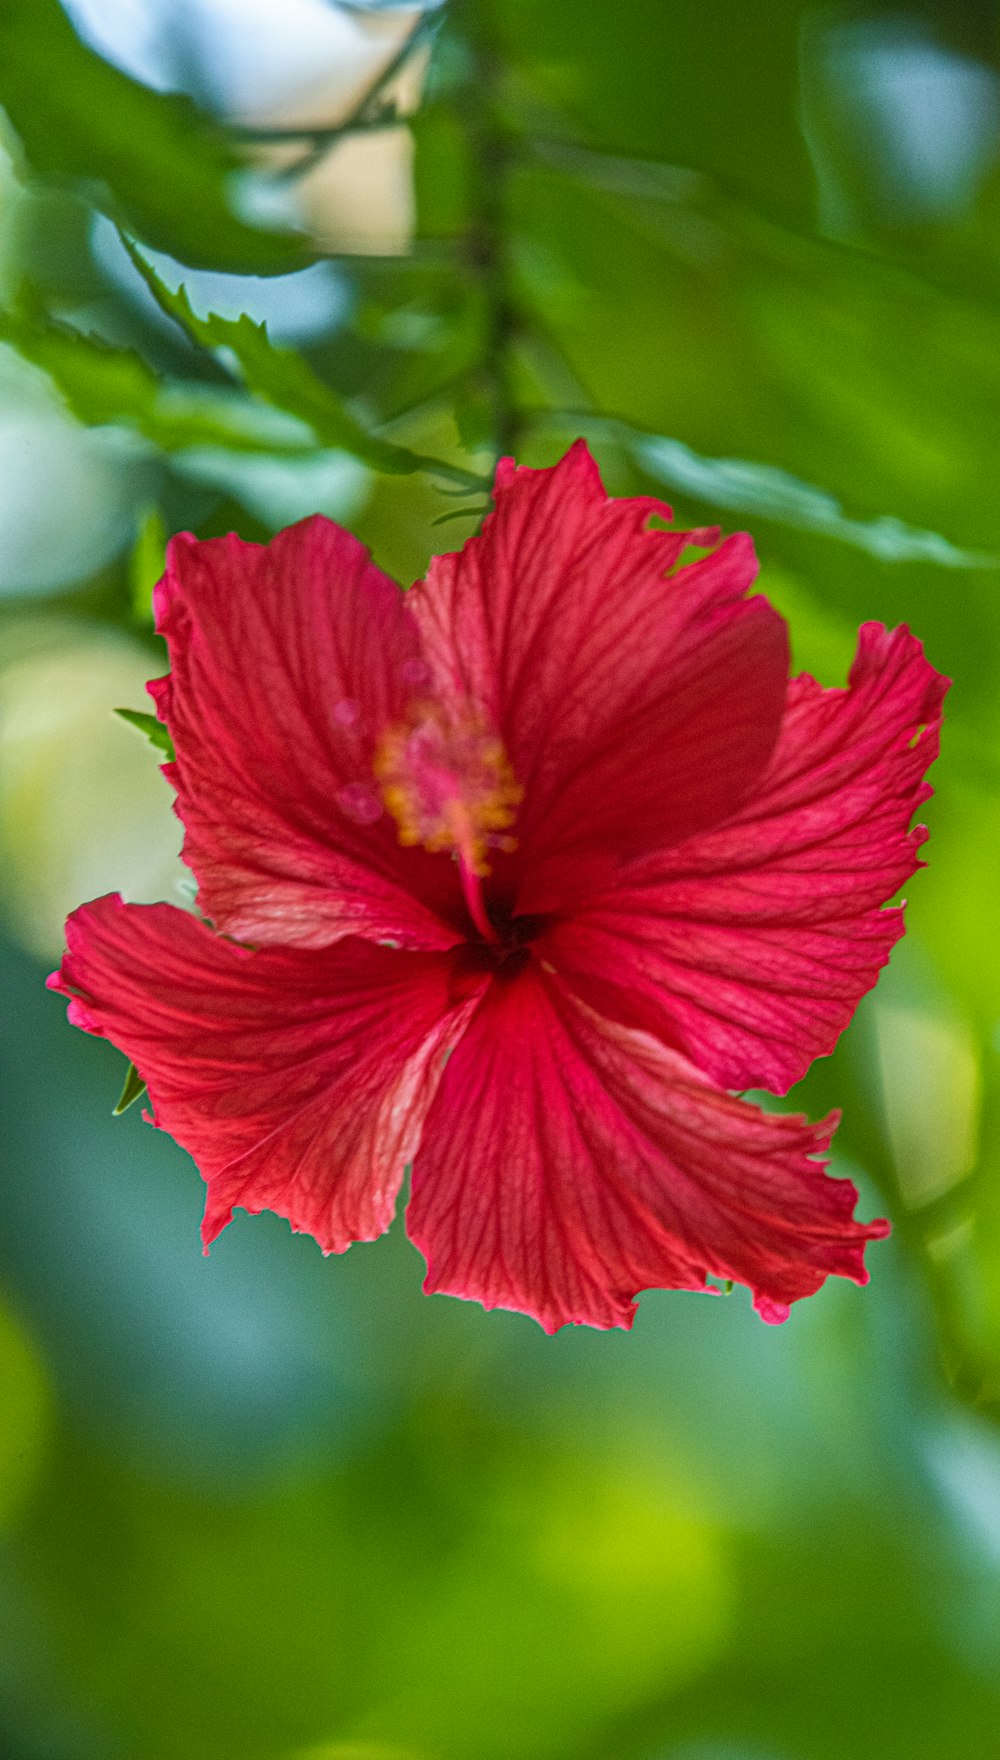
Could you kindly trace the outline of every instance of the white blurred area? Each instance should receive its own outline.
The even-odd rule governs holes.
[[[349,454],[321,449],[304,458],[290,458],[279,454],[231,452],[218,447],[189,447],[173,456],[173,471],[193,482],[228,492],[274,532],[318,512],[348,524],[367,500],[371,480],[367,469]]]
[[[266,323],[271,340],[279,344],[305,344],[339,326],[351,307],[350,281],[329,261],[320,261],[294,273],[277,277],[256,277],[187,267],[168,255],[144,245],[143,254],[161,280],[175,292],[183,283],[197,316],[207,317],[211,312],[232,320],[247,312],[257,323]],[[91,254],[100,272],[147,321],[176,339],[176,325],[161,309],[129,255],[114,222],[98,212],[92,220],[90,235]]]
[[[184,91],[228,121],[255,128],[334,127],[349,117],[370,87],[396,58],[427,6],[336,5],[330,0],[62,0],[80,37],[133,77],[157,89]],[[412,140],[402,123],[336,141],[312,160],[302,174],[279,182],[267,173],[287,171],[303,156],[300,145],[262,147],[255,157],[260,170],[241,187],[239,204],[248,217],[304,225],[324,248],[355,254],[396,254],[408,250],[413,231]],[[401,117],[416,109],[426,68],[426,52],[421,49],[409,58],[382,94]]]
[[[968,211],[985,176],[1000,158],[1000,91],[994,70],[937,40],[925,20],[913,12],[887,12],[860,19],[821,10],[807,20],[803,35],[801,70],[801,120],[819,184],[820,217],[826,231],[834,236],[850,236],[868,216],[884,225],[947,220]]]
[[[157,756],[143,736],[113,713],[114,706],[152,709],[144,685],[157,669],[150,647],[129,636],[70,619],[55,621],[26,618],[5,625],[0,650],[0,863],[5,917],[23,944],[47,960],[59,957],[65,918],[80,902],[113,890],[132,900],[190,902],[189,876],[179,860],[181,827],[171,808],[172,794],[158,768]]]
[[[70,416],[47,376],[18,357],[10,348],[0,345],[0,588],[0,597],[41,595],[87,578],[113,559],[132,539],[138,509],[149,495],[150,449],[130,431],[113,427],[85,429]]]
[[[85,429],[73,419],[47,375],[18,356],[9,346],[0,347],[0,597],[32,597],[58,590],[95,574],[129,543],[135,526],[136,511],[149,496],[150,450],[133,434],[121,428]],[[17,280],[18,232],[23,189],[4,138],[0,134],[0,305],[4,304]]]

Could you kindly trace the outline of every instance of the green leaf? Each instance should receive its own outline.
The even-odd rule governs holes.
[[[471,489],[489,487],[485,479],[460,467],[416,453],[373,434],[340,400],[335,392],[297,352],[272,344],[265,325],[244,314],[234,320],[211,314],[204,318],[197,316],[183,284],[174,292],[158,275],[133,241],[123,236],[127,250],[161,309],[175,321],[189,338],[208,351],[224,351],[223,359],[233,365],[244,387],[262,400],[308,424],[322,446],[347,451],[373,469],[388,474],[406,474],[424,470]]]
[[[135,350],[115,346],[55,321],[34,320],[11,314],[0,314],[0,339],[49,374],[75,416],[87,426],[123,423],[132,426],[160,449],[171,452],[201,444],[239,451],[310,452],[313,445],[308,433],[294,424],[278,424],[272,412],[235,390],[188,384],[167,384]]]
[[[833,495],[778,468],[741,459],[702,457],[677,439],[655,436],[632,438],[631,450],[642,467],[657,480],[710,505],[742,513],[754,513],[782,525],[829,535],[887,562],[924,561],[956,570],[1000,567],[1000,556],[961,549],[937,533],[912,527],[891,515],[864,522],[848,516]]]
[[[141,1076],[133,1063],[129,1063],[121,1093],[113,1111],[113,1116],[121,1116],[137,1100],[146,1092],[147,1084]]]
[[[5,0],[0,11],[0,98],[35,171],[85,195],[104,211],[185,262],[216,269],[259,274],[291,270],[310,259],[300,236],[257,230],[236,217],[227,198],[226,182],[246,164],[225,131],[186,97],[155,92],[106,62],[80,40],[57,0]]]
[[[434,527],[462,519],[473,519],[478,522],[483,520],[490,511],[490,503],[480,504],[453,509],[441,514],[430,522]]]
[[[153,590],[164,573],[165,561],[166,531],[158,507],[150,508],[141,522],[136,542],[131,555],[129,569],[133,614],[144,623],[152,622],[152,602]]]
[[[173,761],[176,756],[169,730],[153,715],[143,711],[138,711],[126,708],[117,708],[113,712],[143,733],[155,748],[165,754],[169,761]]]

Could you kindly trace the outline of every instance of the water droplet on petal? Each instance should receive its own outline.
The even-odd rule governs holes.
[[[431,678],[431,671],[426,661],[417,656],[412,656],[403,662],[400,668],[400,676],[404,684],[415,689],[425,688],[429,683]]]
[[[338,701],[332,709],[332,719],[339,727],[346,728],[355,726],[360,718],[360,706],[355,699],[345,698]]]
[[[375,791],[369,784],[361,782],[351,782],[340,788],[336,797],[338,805],[345,816],[360,824],[372,824],[382,816],[383,807]]]

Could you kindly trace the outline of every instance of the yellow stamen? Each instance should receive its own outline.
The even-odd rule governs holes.
[[[388,728],[377,749],[374,765],[384,804],[397,823],[399,841],[405,845],[421,845],[432,852],[452,850],[470,877],[484,878],[491,872],[487,853],[492,847],[510,852],[517,844],[510,832],[522,794],[500,741],[479,716],[471,712],[446,716],[437,704],[418,703],[407,722]]]

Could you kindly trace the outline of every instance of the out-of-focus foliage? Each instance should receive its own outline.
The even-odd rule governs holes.
[[[304,241],[251,228],[234,213],[224,186],[242,162],[226,132],[181,94],[154,94],[84,47],[57,0],[8,0],[0,14],[0,58],[4,67],[4,106],[35,170],[95,199],[102,210],[139,229],[151,244],[179,253],[187,262],[259,274],[290,268],[306,259]]]
[[[993,9],[959,0],[879,6],[638,0],[457,0],[425,9],[286,0],[280,30],[247,0],[5,0],[0,33],[0,859],[3,1147],[0,1230],[0,1748],[20,1760],[940,1760],[995,1749],[1000,1709],[1000,697],[1000,41]],[[476,527],[497,450],[546,464],[583,431],[616,493],[670,493],[683,521],[749,524],[800,667],[841,683],[861,620],[907,621],[954,680],[925,872],[910,887],[909,935],[842,1044],[792,1098],[814,1114],[843,1106],[837,1153],[895,1236],[870,1252],[871,1287],[827,1287],[777,1331],[754,1321],[742,1297],[646,1296],[633,1334],[543,1336],[526,1320],[419,1295],[420,1263],[400,1233],[329,1262],[273,1218],[238,1218],[205,1261],[196,1245],[201,1183],[186,1157],[129,1111],[111,1118],[126,1072],[118,1054],[72,1031],[42,983],[68,908],[103,890],[186,901],[179,829],[143,727],[143,682],[165,664],[149,611],[166,538],[178,529],[258,538],[313,510],[349,520],[404,583]]]

